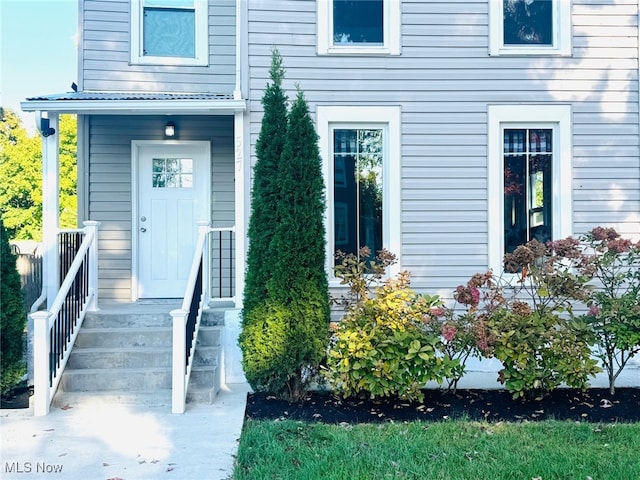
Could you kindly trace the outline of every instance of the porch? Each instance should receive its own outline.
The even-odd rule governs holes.
[[[221,387],[228,382],[244,383],[237,344],[239,329],[239,313],[234,300],[234,228],[213,229],[205,221],[199,225],[197,242],[182,299],[144,299],[133,302],[98,301],[98,222],[85,222],[85,229],[63,232],[56,237],[61,285],[52,302],[47,302],[47,310],[39,310],[40,305],[45,299],[44,294],[32,309],[34,357],[34,414],[46,415],[52,405],[62,406],[90,401],[118,404],[171,405],[172,413],[184,413],[186,402],[212,403]]]

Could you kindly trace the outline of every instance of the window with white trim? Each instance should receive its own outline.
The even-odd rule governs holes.
[[[502,272],[502,259],[504,254],[533,239],[543,242],[568,237],[572,232],[571,143],[571,108],[565,105],[500,105],[488,107],[488,172],[489,266],[496,272]]]
[[[131,0],[131,64],[183,65],[200,65],[204,66],[208,64],[208,2],[204,0]]]
[[[505,55],[562,55],[567,56],[571,54],[571,2],[567,0],[493,0],[489,2],[490,24],[490,55],[494,56]]]
[[[317,106],[317,126],[327,188],[327,209],[326,214],[327,236],[327,270],[332,278],[336,250],[357,254],[360,247],[368,246],[374,254],[383,247],[400,257],[400,107],[351,107]]]
[[[401,2],[397,0],[317,0],[317,49],[319,54],[354,54],[400,55],[400,28]]]

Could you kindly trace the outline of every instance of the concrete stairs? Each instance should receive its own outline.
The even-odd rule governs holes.
[[[79,333],[53,401],[54,406],[62,407],[81,402],[156,405],[171,406],[172,350],[172,320],[169,312],[177,306],[170,305],[136,305],[130,308],[102,308],[97,312],[88,314]],[[187,396],[187,403],[212,403],[220,388],[221,340],[225,309],[210,309],[204,313],[201,323]]]

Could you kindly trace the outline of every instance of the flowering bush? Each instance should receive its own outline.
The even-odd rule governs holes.
[[[447,377],[447,388],[455,392],[459,381],[465,373],[468,357],[482,357],[484,352],[489,350],[490,341],[487,335],[486,323],[487,317],[486,312],[478,308],[481,301],[481,287],[491,281],[492,273],[488,272],[484,274],[476,274],[466,284],[457,287],[453,296],[456,303],[450,308],[437,307],[432,309],[425,323],[437,334],[442,336],[442,352],[445,360],[452,366],[451,375]],[[483,300],[489,300],[486,296]]]
[[[616,380],[630,359],[640,351],[640,242],[633,244],[629,239],[624,239],[612,228],[598,227],[580,238],[585,248],[580,266],[581,273],[595,278],[596,283],[595,288],[587,302],[589,309],[587,314],[583,317],[591,327],[597,338],[598,356],[602,362],[608,377],[610,393],[614,394]]]
[[[505,272],[510,273],[495,281],[490,274],[475,277],[483,280],[476,288],[479,294],[472,292],[464,297],[473,303],[479,298],[480,321],[476,322],[476,347],[487,356],[495,356],[503,363],[497,379],[505,385],[515,398],[531,396],[549,391],[562,383],[579,388],[586,388],[588,377],[598,372],[597,362],[591,358],[590,346],[593,342],[593,336],[584,322],[573,317],[572,308],[573,302],[587,300],[589,292],[587,286],[588,276],[575,271],[574,265],[582,258],[579,242],[571,238],[550,242],[545,245],[535,240],[519,247],[504,257]]]
[[[423,400],[422,390],[428,381],[435,380],[441,383],[445,377],[449,377],[458,363],[442,357],[442,341],[439,335],[424,327],[424,318],[430,318],[432,309],[439,307],[441,302],[437,296],[420,295],[411,290],[408,271],[386,281],[372,292],[366,285],[367,279],[360,278],[368,273],[366,268],[336,268],[336,275],[343,278],[357,294],[357,300],[349,304],[346,315],[335,329],[329,346],[325,376],[330,385],[344,396],[367,394],[372,398],[396,395],[405,400]],[[341,265],[362,266],[359,260],[345,255]],[[343,272],[348,272],[349,277],[344,277]]]

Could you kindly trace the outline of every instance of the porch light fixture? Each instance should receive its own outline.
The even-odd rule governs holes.
[[[165,137],[174,137],[176,132],[175,124],[171,121],[167,123],[165,127],[164,132]]]
[[[51,127],[50,126],[50,120],[47,118],[41,118],[40,123],[40,130],[43,137],[49,137],[49,136],[54,134],[55,133],[55,129]]]

